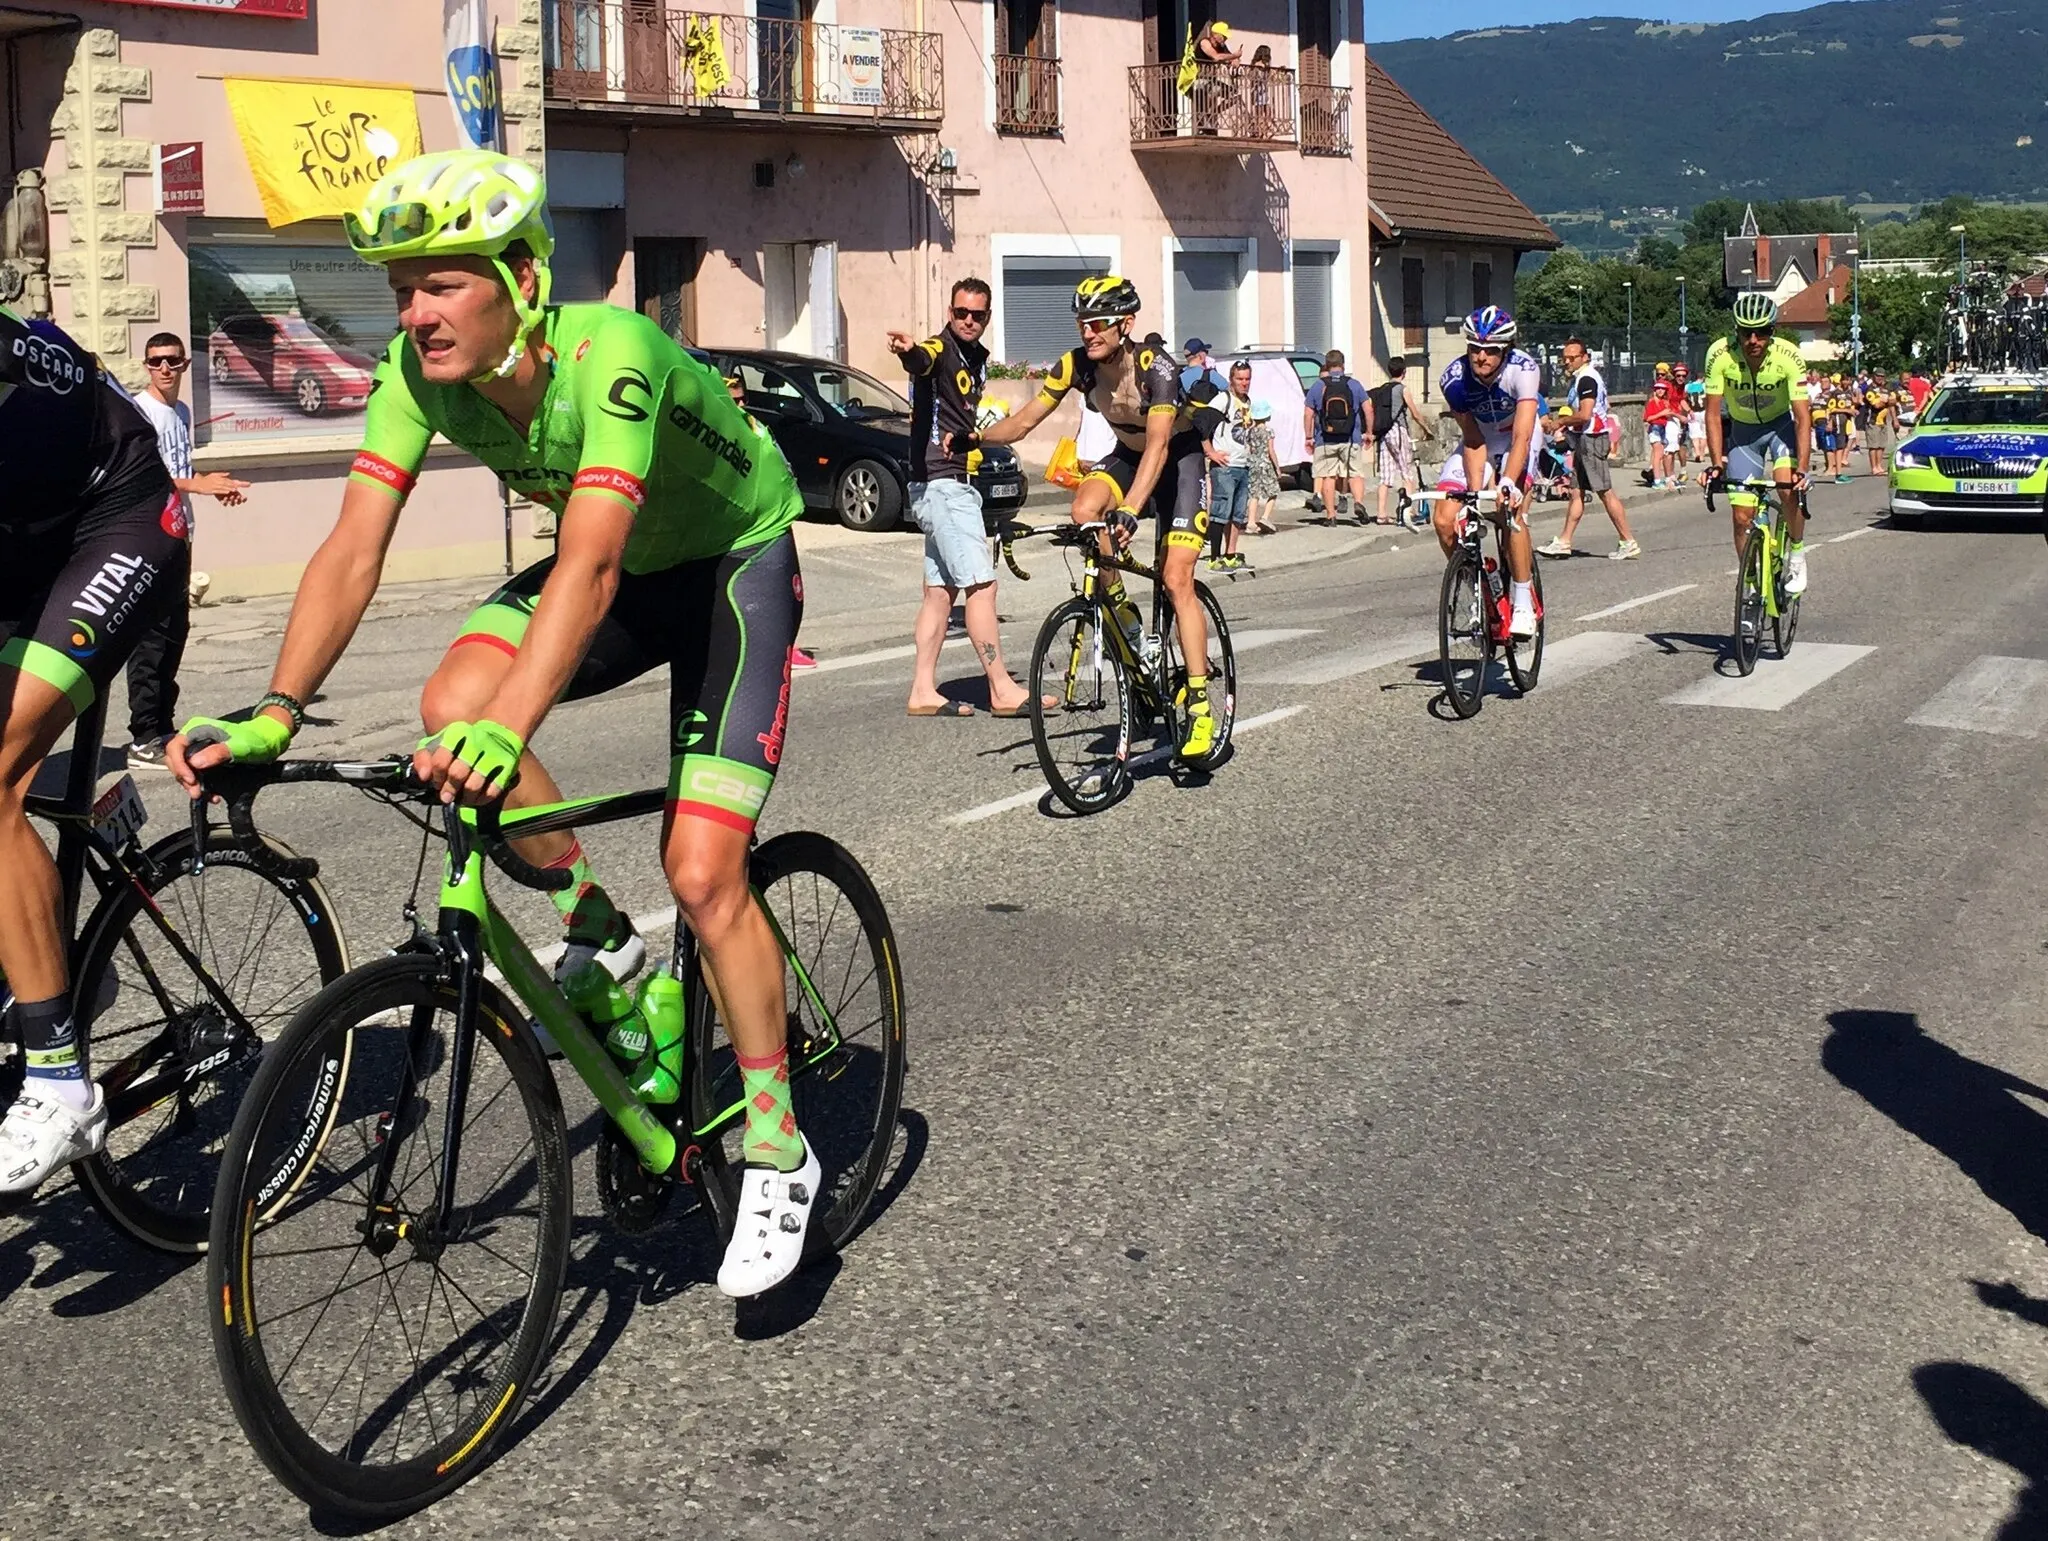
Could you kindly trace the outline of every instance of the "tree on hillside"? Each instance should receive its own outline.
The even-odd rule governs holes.
[[[1945,280],[1914,275],[1864,277],[1860,286],[1864,365],[1889,372],[1901,370],[1916,362],[1933,363],[1939,343]],[[1850,340],[1852,308],[1847,302],[1829,308],[1830,337],[1846,349]]]
[[[1670,270],[1676,268],[1681,256],[1681,249],[1677,242],[1658,236],[1646,236],[1639,242],[1634,258],[1635,265],[1656,270]]]
[[[1873,226],[1867,233],[1868,256],[1926,258],[1953,264],[1958,255],[1958,236],[1952,227],[1963,224],[1971,263],[1986,262],[2011,273],[2035,271],[2048,253],[2048,210],[1980,203],[1965,197],[1953,197],[1922,207],[1911,221]]]
[[[1759,232],[1764,235],[1832,233],[1856,229],[1857,219],[1840,201],[1784,200],[1747,204],[1741,199],[1725,198],[1706,201],[1695,208],[1686,221],[1686,246],[1713,245],[1718,252],[1722,237],[1739,235],[1748,211],[1753,207]]]

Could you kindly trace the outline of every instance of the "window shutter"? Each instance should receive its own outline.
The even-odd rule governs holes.
[[[1046,365],[1079,343],[1071,306],[1074,288],[1086,277],[1109,272],[1108,262],[1097,258],[1020,257],[1003,260],[1003,362]]]

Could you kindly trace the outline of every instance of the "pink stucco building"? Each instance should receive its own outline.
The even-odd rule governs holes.
[[[885,371],[884,329],[935,327],[956,276],[983,275],[996,291],[990,342],[1001,360],[1040,364],[1072,340],[1065,295],[1085,270],[1123,271],[1147,298],[1142,327],[1231,348],[1345,349],[1363,374],[1375,349],[1360,0],[709,0],[494,0],[510,149],[546,163],[558,222],[557,296],[642,306],[684,340],[717,347],[787,347]],[[323,133],[403,137],[406,95],[426,149],[453,145],[435,0],[0,0],[8,182],[47,181],[48,262],[32,236],[5,254],[19,305],[45,305],[131,380],[146,337],[162,328],[191,338],[202,463],[233,468],[258,484],[242,509],[200,509],[198,560],[224,592],[285,589],[331,519],[360,411],[364,366],[393,330],[380,274],[352,261],[331,214],[272,227],[251,155],[270,155],[269,176],[306,191]],[[389,568],[393,577],[496,571],[505,560],[507,513],[492,479],[451,450],[441,450],[417,491]],[[1219,15],[1249,62],[1263,45],[1271,65],[1176,88],[1182,42]],[[277,132],[301,148],[256,150],[228,100],[236,79],[290,97]],[[531,510],[511,511],[515,561],[537,549]]]

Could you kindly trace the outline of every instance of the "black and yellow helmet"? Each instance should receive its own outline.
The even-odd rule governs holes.
[[[1132,317],[1139,313],[1141,304],[1137,289],[1126,279],[1114,273],[1085,278],[1076,288],[1072,301],[1073,315],[1080,320],[1110,317]]]

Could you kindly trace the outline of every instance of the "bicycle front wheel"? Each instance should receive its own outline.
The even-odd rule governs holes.
[[[1510,677],[1518,693],[1525,696],[1535,688],[1540,674],[1545,642],[1545,620],[1542,590],[1541,563],[1532,564],[1532,594],[1536,616],[1536,629],[1533,637],[1525,641],[1516,640],[1510,631],[1505,649],[1505,660]]]
[[[791,1102],[799,1130],[820,1161],[822,1174],[807,1243],[807,1256],[839,1249],[856,1233],[881,1182],[891,1168],[906,1058],[903,992],[894,938],[882,901],[865,872],[845,849],[821,834],[792,831],[766,842],[753,854],[750,880],[783,948]],[[721,1182],[732,1199],[743,1154],[742,1090],[735,1054],[699,968],[689,1014],[694,1072],[689,1104],[692,1126],[700,1134],[707,1180]]]
[[[1197,579],[1193,587],[1204,612],[1207,636],[1206,674],[1211,709],[1217,722],[1214,748],[1192,764],[1197,770],[1220,763],[1227,751],[1234,722],[1236,680],[1234,655],[1227,621],[1212,591]],[[1162,639],[1166,678],[1171,706],[1167,726],[1176,748],[1187,739],[1190,718],[1185,697],[1188,673],[1177,620],[1169,616]]]
[[[1107,808],[1127,794],[1131,784],[1127,765],[1133,730],[1131,689],[1108,608],[1077,596],[1056,608],[1044,621],[1033,651],[1030,670],[1030,706],[1034,747],[1052,793],[1073,812],[1086,815]],[[1048,695],[1057,700],[1054,709],[1044,707]]]
[[[1765,612],[1763,577],[1765,533],[1760,521],[1752,524],[1737,575],[1734,638],[1734,655],[1739,674],[1746,677],[1754,671],[1760,650]]]
[[[306,1504],[376,1521],[408,1514],[452,1490],[486,1464],[542,1365],[559,1302],[572,1217],[564,1118],[553,1079],[521,1016],[499,990],[482,981],[466,1087],[454,1086],[456,997],[439,958],[409,953],[374,960],[327,987],[303,1009],[258,1069],[226,1144],[214,1205],[207,1273],[215,1355],[230,1402],[251,1445],[275,1475]],[[443,1191],[443,1159],[450,1106],[459,1108],[460,1150],[453,1191]],[[338,1084],[329,1068],[339,1056],[350,1068]]]
[[[265,1049],[314,993],[347,970],[346,948],[327,895],[316,879],[285,879],[260,871],[237,848],[214,849],[201,866],[189,830],[157,842],[133,867],[133,877],[107,892],[83,929],[73,980],[77,1014],[111,1113],[106,1150],[75,1165],[74,1172],[91,1202],[132,1239],[162,1252],[187,1255],[205,1251],[220,1158],[235,1112]],[[273,855],[290,858],[291,849],[265,836]]]
[[[1439,624],[1441,673],[1446,699],[1458,719],[1469,719],[1480,710],[1491,657],[1491,604],[1479,556],[1462,543],[1453,550],[1445,569],[1441,587]]]

